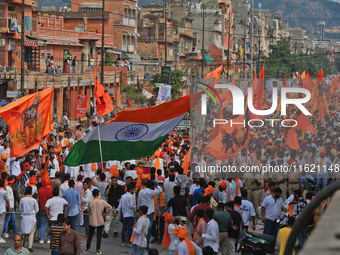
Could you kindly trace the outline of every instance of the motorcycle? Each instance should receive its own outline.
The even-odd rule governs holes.
[[[265,254],[268,255],[273,255],[274,253],[275,244],[276,240],[275,240],[274,236],[247,231],[244,230],[240,232],[240,233],[238,241],[236,245],[236,251],[242,255],[250,255],[254,253],[256,244],[259,242],[263,244],[263,249]]]

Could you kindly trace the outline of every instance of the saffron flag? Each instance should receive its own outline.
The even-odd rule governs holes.
[[[263,66],[260,75],[258,83],[255,94],[256,94],[256,99],[257,97],[256,104],[257,108],[255,109],[262,110],[263,108],[263,101],[264,95],[263,97],[264,87],[264,75],[265,67],[265,63],[264,61]]]
[[[122,161],[132,159],[137,159],[151,155],[155,152],[172,131],[186,115],[194,104],[200,99],[201,93],[190,96],[187,96],[152,107],[132,110],[125,110],[118,112],[116,116],[111,120],[102,124],[97,128],[93,130],[81,140],[73,146],[64,162],[64,165],[73,166],[95,162],[101,162],[101,157],[99,151],[99,141],[101,144],[103,161],[116,160]]]
[[[96,105],[96,111],[97,111],[99,116],[103,116],[113,111],[113,109],[114,109],[112,100],[110,96],[105,90],[102,84],[97,80],[96,75],[96,70],[94,70],[95,78],[95,85]]]
[[[5,106],[0,109],[0,116],[5,120],[9,127],[10,149],[11,157],[21,157],[26,153],[38,147],[41,143],[44,136],[53,131],[52,105],[53,99],[54,87],[51,87],[42,91],[28,95],[13,102]]]
[[[213,71],[207,74],[204,79],[217,78],[217,79],[220,78],[221,73],[223,69],[223,65],[220,66]]]

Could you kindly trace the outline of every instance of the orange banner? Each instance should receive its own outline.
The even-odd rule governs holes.
[[[54,87],[52,87],[30,95],[28,95],[13,102],[0,109],[0,116],[5,120],[9,127],[10,147],[11,157],[21,157],[26,153],[38,147],[41,143],[44,136],[54,130],[53,129],[52,104],[53,99]]]

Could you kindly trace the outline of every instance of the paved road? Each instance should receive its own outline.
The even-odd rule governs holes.
[[[121,242],[120,233],[118,238],[113,238],[111,229],[109,238],[102,238],[101,250],[104,255],[119,254],[131,254],[132,249],[127,247],[121,247]],[[49,245],[47,244],[39,244],[37,238],[32,246],[34,251],[31,255],[47,255],[52,253],[48,251]],[[7,248],[13,247],[13,233],[10,233],[10,238],[6,239],[6,244],[0,244],[0,255],[4,254]],[[151,244],[149,248],[155,248],[159,250],[159,254],[167,254],[167,250],[160,246],[162,245],[155,244]],[[92,240],[92,244],[90,250],[90,254],[96,254],[95,246],[96,248],[96,233]],[[85,237],[85,230],[83,226],[78,229],[81,238]],[[83,251],[86,246],[86,242],[82,241],[81,245]],[[17,225],[20,230],[20,222],[18,220]],[[26,245],[25,247],[27,247],[27,243]]]

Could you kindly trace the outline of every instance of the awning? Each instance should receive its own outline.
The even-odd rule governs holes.
[[[124,8],[127,9],[131,9],[137,11],[141,11],[141,8],[140,8],[136,6],[126,5],[125,3]]]
[[[132,32],[123,31],[123,34],[126,35],[136,37],[140,37],[140,34]]]
[[[72,46],[76,46],[83,47],[84,45],[76,41],[64,40],[58,39],[60,40],[54,39],[53,40],[49,40],[47,41],[47,45],[59,45]]]
[[[142,62],[141,61],[141,57],[139,55],[135,54],[130,54],[124,53],[122,56],[122,58],[128,58],[132,61],[131,62],[135,64],[136,63]]]
[[[102,3],[83,3],[82,5],[81,3],[81,8],[102,8],[103,4],[102,6]]]
[[[106,53],[117,54],[121,55],[123,53],[119,50],[115,50],[117,49],[108,48],[110,49],[106,49]]]

